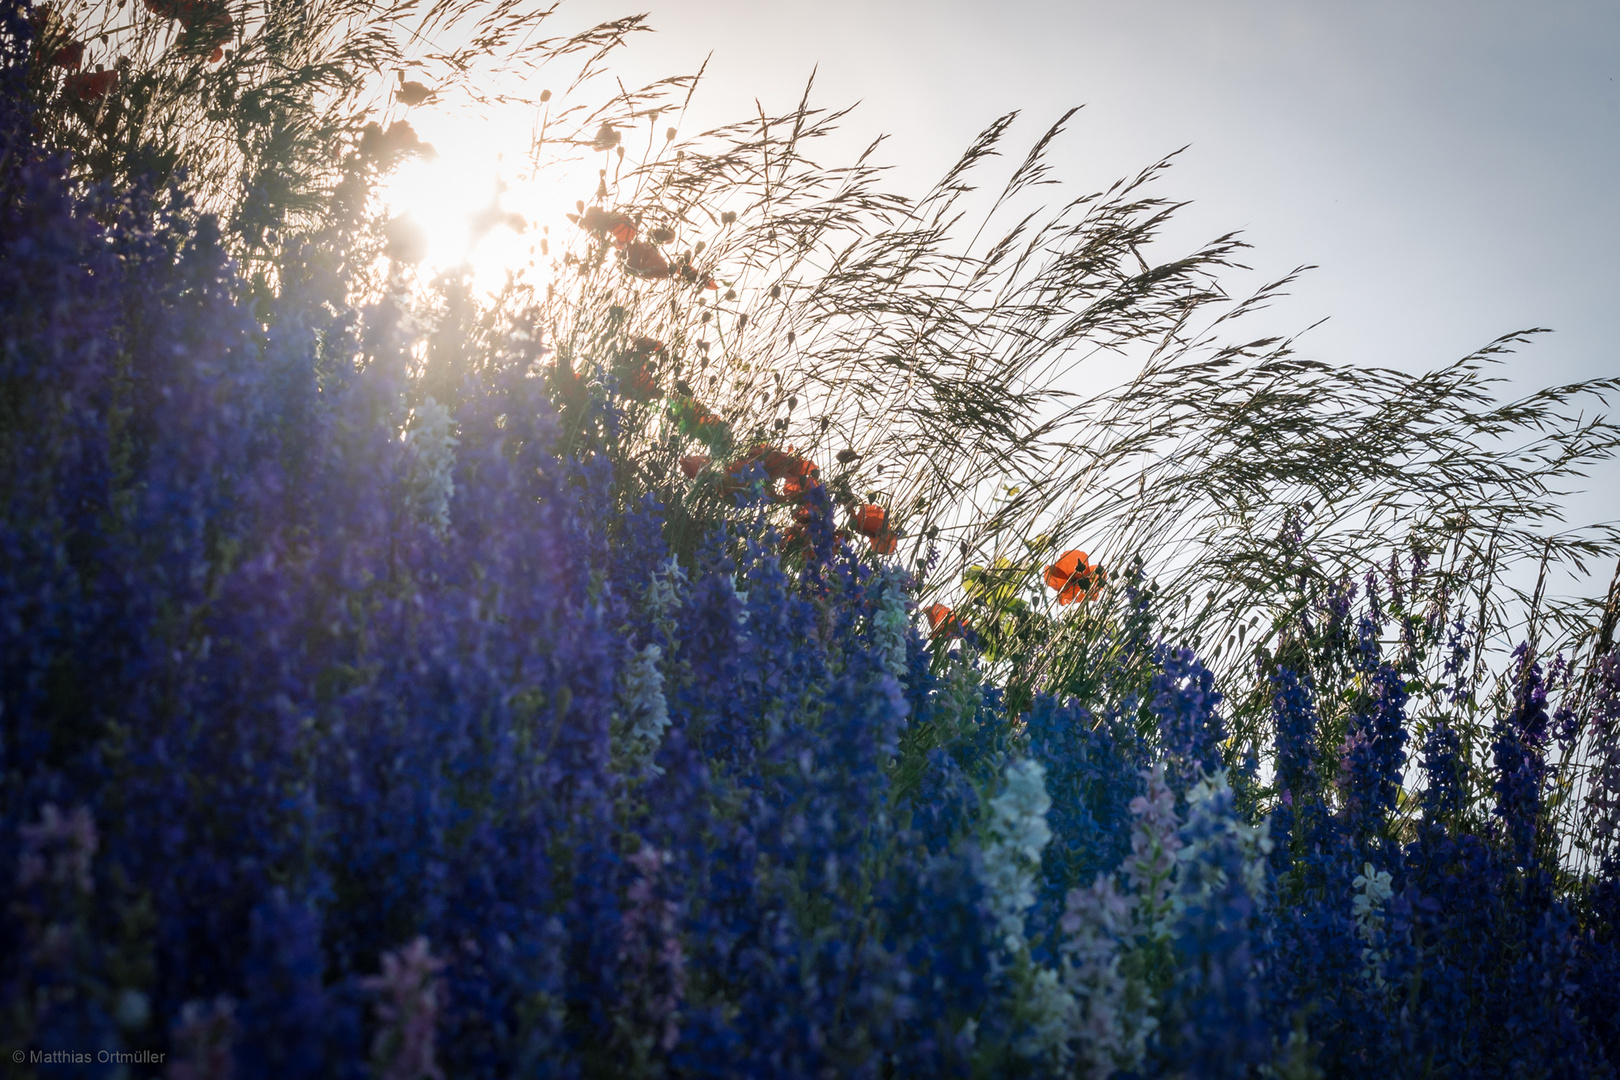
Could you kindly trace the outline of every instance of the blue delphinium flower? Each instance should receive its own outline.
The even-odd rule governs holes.
[[[1219,768],[1222,764],[1220,748],[1226,734],[1218,709],[1223,696],[1215,689],[1213,675],[1197,658],[1192,650],[1161,645],[1155,650],[1154,661],[1158,669],[1152,678],[1147,705],[1156,721],[1163,756],[1167,764],[1171,787],[1181,795],[1206,772]]]
[[[1530,653],[1528,646],[1522,645],[1513,653],[1517,666],[1512,710],[1496,723],[1492,745],[1496,803],[1493,813],[1501,822],[1506,841],[1516,863],[1528,867],[1536,857],[1537,834],[1541,823],[1541,794],[1546,774],[1545,747],[1550,731],[1541,666]]]
[[[1405,763],[1405,713],[1408,696],[1402,676],[1390,665],[1383,664],[1367,674],[1367,702],[1351,716],[1340,763],[1339,787],[1343,803],[1342,812],[1348,837],[1361,851],[1387,832],[1387,822],[1395,807]]]
[[[1042,763],[1053,804],[1046,819],[1054,837],[1042,856],[1041,926],[1053,926],[1071,888],[1088,884],[1100,873],[1111,872],[1125,856],[1129,840],[1130,802],[1142,790],[1132,737],[1124,723],[1101,723],[1075,701],[1061,703],[1047,695],[1038,695],[1024,718],[1024,736],[1030,752]]]
[[[1035,891],[1042,854],[1052,834],[1045,820],[1051,801],[1044,787],[1045,769],[1034,759],[1022,759],[1007,766],[1003,791],[989,801],[989,839],[985,848],[981,870],[990,916],[1005,952],[1012,955],[1025,949],[1024,914],[1036,901]]]
[[[1156,1033],[1153,1056],[1159,1068],[1192,1077],[1244,1077],[1270,1057],[1273,1032],[1262,1012],[1253,933],[1265,895],[1263,848],[1246,842],[1247,828],[1235,822],[1231,789],[1222,783],[1201,785],[1189,799],[1189,819],[1181,831],[1182,847],[1173,902],[1178,910],[1173,934],[1178,966],[1164,1005],[1164,1018]]]

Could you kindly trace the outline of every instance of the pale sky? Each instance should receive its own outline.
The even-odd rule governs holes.
[[[751,115],[756,96],[768,113],[788,111],[817,67],[815,103],[830,107],[862,102],[846,126],[862,141],[885,132],[895,188],[919,195],[979,130],[1003,112],[1021,109],[1020,152],[1071,104],[1085,106],[1052,160],[1075,191],[1097,189],[1189,144],[1159,192],[1194,204],[1182,213],[1186,245],[1237,228],[1251,244],[1252,275],[1233,275],[1230,290],[1239,293],[1304,263],[1319,266],[1249,331],[1294,332],[1329,317],[1299,344],[1312,358],[1419,369],[1449,362],[1509,331],[1540,325],[1556,330],[1511,361],[1506,371],[1522,388],[1620,372],[1614,327],[1620,308],[1620,33],[1620,3],[1573,0],[1362,0],[1312,3],[1281,0],[1151,0],[1071,3],[862,0],[668,0],[647,10],[656,33],[641,36],[611,64],[627,83],[694,69],[712,52],[709,73],[682,132]],[[554,19],[557,33],[638,10],[609,0],[569,0]],[[1620,469],[1610,469],[1577,508],[1585,519],[1620,517]]]
[[[1189,238],[1240,228],[1255,247],[1250,262],[1266,277],[1305,263],[1319,265],[1279,313],[1279,327],[1297,329],[1330,315],[1304,342],[1319,359],[1419,367],[1445,362],[1513,329],[1542,324],[1558,331],[1533,349],[1534,379],[1547,380],[1620,372],[1620,356],[1608,327],[1620,306],[1620,180],[1620,4],[1568,2],[1283,2],[1279,0],[1155,0],[1111,3],[953,2],[672,0],[648,11],[658,33],[640,38],[624,60],[648,71],[692,66],[712,50],[709,78],[698,103],[699,119],[736,118],[759,97],[769,111],[790,108],[814,67],[822,105],[862,102],[851,129],[891,135],[886,156],[917,189],[939,172],[980,128],[1002,112],[1022,109],[1029,141],[1069,105],[1086,106],[1055,160],[1078,187],[1096,187],[1190,144],[1162,190],[1194,204],[1185,214]],[[568,19],[630,10],[593,0],[562,9]]]
[[[1340,0],[1165,0],[968,2],[671,0],[648,10],[657,34],[643,36],[626,57],[666,72],[713,54],[697,118],[736,119],[759,97],[768,111],[789,109],[814,67],[821,104],[863,103],[849,124],[858,134],[890,134],[886,154],[904,188],[922,189],[995,115],[1021,109],[1023,141],[1032,140],[1069,105],[1085,106],[1055,158],[1059,172],[1090,191],[1189,144],[1161,190],[1193,204],[1184,214],[1188,242],[1238,228],[1252,245],[1253,285],[1305,263],[1318,265],[1269,316],[1268,330],[1297,331],[1327,316],[1300,344],[1316,359],[1425,369],[1458,358],[1505,332],[1537,325],[1554,329],[1510,363],[1507,372],[1524,387],[1620,373],[1620,82],[1620,5],[1611,0]],[[1620,518],[1620,470],[1609,470],[1579,507],[1587,518]],[[593,0],[563,13],[626,11]]]

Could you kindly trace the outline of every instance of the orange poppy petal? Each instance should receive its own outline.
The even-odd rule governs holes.
[[[1076,572],[1086,566],[1087,553],[1077,550],[1066,551],[1054,564],[1046,568],[1045,579],[1047,586],[1056,590],[1062,590]]]
[[[886,512],[883,507],[873,504],[864,504],[853,513],[853,525],[857,532],[870,537],[875,537],[884,532],[886,525]]]
[[[653,245],[642,242],[633,242],[628,244],[624,264],[627,271],[645,278],[667,278],[670,274],[670,268],[663,256]]]

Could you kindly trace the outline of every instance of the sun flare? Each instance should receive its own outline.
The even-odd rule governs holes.
[[[432,276],[463,266],[469,270],[474,291],[489,294],[499,290],[511,275],[544,273],[551,239],[574,202],[565,169],[534,175],[527,160],[532,134],[520,118],[505,116],[473,122],[439,113],[417,112],[408,117],[420,138],[434,148],[434,155],[406,160],[382,184],[380,193],[386,213],[415,227],[412,257],[425,275]]]

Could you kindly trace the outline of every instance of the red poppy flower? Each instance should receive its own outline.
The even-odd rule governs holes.
[[[1085,552],[1076,550],[1066,551],[1053,565],[1046,568],[1045,581],[1048,586],[1058,591],[1058,603],[1063,606],[1079,600],[1093,600],[1100,592],[1107,575],[1100,564],[1091,564]]]
[[[234,32],[234,24],[224,4],[218,0],[146,0],[147,6],[156,13],[180,21],[187,37],[186,47],[195,52],[210,50],[217,54],[209,58],[211,63],[224,56],[221,47],[230,40]]]
[[[873,552],[880,555],[888,555],[893,553],[897,547],[898,535],[891,531],[885,531],[871,538],[870,542]]]
[[[772,448],[768,448],[758,458],[769,476],[774,480],[782,479],[796,471],[798,458],[793,454]]]
[[[710,464],[712,459],[708,455],[694,454],[679,458],[679,465],[687,479],[694,479]]]
[[[640,277],[652,279],[660,279],[669,277],[671,272],[669,264],[655,246],[649,243],[638,242],[628,244],[626,251],[624,263],[626,270]]]
[[[762,443],[754,446],[751,450],[728,465],[728,472],[737,477],[753,465],[759,464],[773,483],[778,480],[783,481],[783,493],[777,497],[786,501],[793,501],[801,497],[813,483],[818,471],[814,463],[797,456],[790,447],[786,452],[768,444]]]
[[[632,343],[632,351],[642,355],[648,355],[662,351],[664,347],[663,343],[646,336],[637,336]]]
[[[764,444],[759,444],[748,453],[733,460],[726,467],[728,478],[723,488],[727,492],[742,490],[742,476],[757,464],[764,468],[768,477],[771,476],[768,459],[780,452]]]
[[[930,626],[930,637],[961,637],[967,626],[961,617],[954,614],[951,608],[941,603],[932,604],[925,612]]]
[[[633,240],[638,231],[632,218],[622,212],[605,210],[598,206],[590,206],[579,216],[569,215],[582,229],[600,236],[610,236],[617,247],[622,249]]]
[[[619,391],[622,397],[642,402],[650,401],[659,396],[661,392],[655,376],[644,366],[638,366],[625,378],[620,382]]]
[[[782,498],[787,501],[799,501],[807,497],[810,491],[820,484],[818,465],[807,459],[797,458],[791,472],[783,478]]]
[[[884,507],[873,504],[865,504],[853,511],[852,522],[854,529],[861,534],[874,538],[885,532],[887,517]]]
[[[81,67],[86,45],[82,42],[74,41],[56,51],[51,60],[51,65],[76,70]]]
[[[223,55],[222,45],[230,40],[234,31],[233,22],[227,14],[219,11],[209,11],[191,19],[182,18],[182,23],[186,31],[194,36],[199,48],[211,48]]]
[[[69,75],[63,84],[67,93],[77,96],[82,102],[94,102],[106,97],[116,84],[118,76],[116,69],[91,72],[79,72]]]
[[[584,380],[572,370],[571,364],[565,359],[559,359],[551,368],[551,381],[555,392],[562,403],[576,408],[584,406],[587,396]]]

